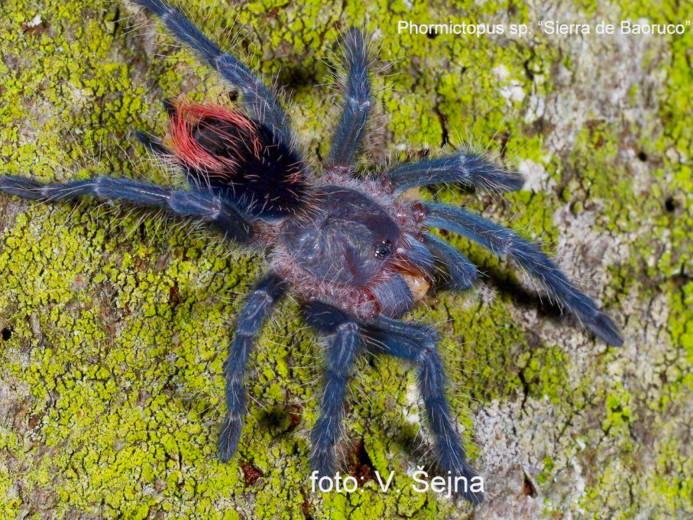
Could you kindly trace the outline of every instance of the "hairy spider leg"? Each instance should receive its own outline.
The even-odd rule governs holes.
[[[469,289],[478,277],[478,271],[475,265],[464,255],[445,241],[429,233],[423,233],[424,243],[433,253],[436,258],[446,267],[449,278],[448,284],[449,288],[459,291]]]
[[[163,145],[162,141],[155,137],[140,131],[136,131],[135,136],[142,145],[151,153],[157,156],[161,157],[172,156],[173,152]]]
[[[367,48],[362,34],[358,29],[351,27],[344,36],[345,54],[348,69],[345,97],[341,118],[334,136],[328,165],[335,167],[347,168],[351,167],[355,153],[363,137],[371,103],[370,98],[370,88],[368,74],[368,61]]]
[[[135,136],[137,139],[145,148],[149,152],[160,158],[173,157],[174,152],[165,146],[162,140],[145,132],[139,131],[135,131]],[[166,98],[162,102],[164,108],[170,118],[175,115],[176,111],[175,105],[173,103],[170,99]]]
[[[429,426],[433,435],[436,459],[443,471],[450,472],[452,477],[464,477],[469,485],[477,474],[466,460],[465,450],[454,426],[445,396],[445,375],[443,366],[437,351],[438,334],[434,329],[422,323],[401,321],[380,316],[372,321],[361,325],[364,336],[369,346],[376,350],[401,358],[409,360],[416,364],[418,385]],[[465,490],[460,483],[458,490],[464,498],[475,504],[481,503],[484,497],[482,492],[472,492],[470,486]]]
[[[308,324],[320,331],[331,336],[326,351],[327,362],[324,380],[324,388],[321,403],[321,413],[311,432],[312,451],[311,456],[311,469],[317,471],[319,476],[334,476],[336,468],[336,446],[338,441],[343,413],[343,403],[349,371],[360,345],[358,333],[358,324],[343,312],[323,302],[311,301],[305,306],[303,311]]]
[[[443,229],[457,233],[479,244],[497,255],[510,258],[540,281],[559,304],[565,307],[572,313],[590,330],[609,345],[619,346],[623,344],[623,340],[616,325],[607,315],[597,309],[595,302],[578,290],[559,269],[536,245],[521,238],[512,231],[466,211],[445,205],[432,203],[421,203],[426,214],[422,225]]]
[[[435,267],[435,259],[430,249],[421,241],[409,233],[404,233],[403,238],[408,250],[406,253],[407,260],[418,267],[425,272],[428,273],[432,272]]]
[[[0,176],[0,190],[24,198],[52,202],[71,200],[84,196],[93,196],[103,200],[119,200],[146,207],[160,207],[168,210],[175,215],[179,216],[200,218],[209,222],[226,234],[227,238],[243,243],[251,239],[252,231],[251,225],[234,206],[217,196],[210,194],[175,190],[161,186],[139,182],[124,178],[115,178],[99,176],[90,179],[61,183],[42,183],[29,178],[14,176]]]
[[[205,36],[182,12],[160,0],[133,0],[133,2],[143,7],[158,16],[175,37],[192,49],[226,80],[239,89],[242,95],[242,102],[255,119],[271,129],[274,134],[284,142],[286,146],[291,146],[292,139],[287,117],[275,98],[260,80],[245,66],[236,58],[223,52],[219,47]]]
[[[241,311],[236,326],[234,337],[231,343],[228,357],[224,365],[224,376],[226,380],[226,391],[227,415],[222,425],[218,442],[218,457],[225,462],[229,460],[237,450],[243,424],[243,420],[247,410],[247,398],[243,380],[250,353],[263,323],[277,302],[286,291],[286,283],[276,275],[270,274],[257,283]]]
[[[414,303],[414,296],[405,279],[400,273],[394,273],[369,286],[369,291],[377,302],[379,302],[379,312],[394,317],[399,317],[411,309]]]
[[[522,177],[488,161],[478,154],[468,152],[464,152],[448,157],[404,164],[384,173],[384,177],[388,180],[396,195],[412,187],[451,182],[457,182],[469,187],[480,188],[497,191],[513,191],[521,189],[525,181]]]

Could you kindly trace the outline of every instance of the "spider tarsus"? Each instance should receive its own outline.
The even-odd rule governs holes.
[[[489,189],[508,192],[521,190],[526,182],[524,177],[518,174],[509,172],[500,172],[490,176],[486,184]]]
[[[145,133],[141,131],[135,131],[135,136],[138,141],[151,153],[159,157],[168,156],[172,154],[163,144],[161,140],[157,138]]]
[[[228,462],[233,456],[237,450],[241,434],[242,424],[240,420],[227,415],[221,427],[218,443],[217,456],[223,462]]]
[[[174,103],[170,98],[167,98],[163,99],[162,104],[165,110],[169,117],[173,117],[176,113],[176,108]]]
[[[336,450],[332,449],[324,450],[315,450],[315,448],[311,454],[310,463],[311,470],[317,473],[318,477],[334,477],[337,467],[336,462]]]
[[[598,311],[593,318],[585,322],[586,327],[607,344],[613,346],[623,346],[624,341],[618,328],[611,318],[604,313]]]

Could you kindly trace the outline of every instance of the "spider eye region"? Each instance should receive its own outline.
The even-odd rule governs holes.
[[[368,197],[356,191],[336,186],[327,186],[322,188],[316,199],[315,205],[308,217],[292,219],[284,226],[282,234],[283,246],[296,264],[316,278],[344,285],[364,287],[383,271],[383,261],[390,257],[400,236],[400,229],[387,212]]]
[[[392,253],[392,242],[386,239],[376,245],[375,250],[375,257],[382,260],[390,257]]]

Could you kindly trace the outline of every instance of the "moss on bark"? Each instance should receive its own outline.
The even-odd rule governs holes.
[[[646,18],[650,23],[677,23],[693,16],[691,2],[544,3],[540,8],[509,2],[411,2],[249,1],[238,4],[193,0],[184,7],[207,34],[286,88],[290,116],[307,156],[315,162],[328,153],[328,139],[339,109],[338,90],[328,86],[335,67],[322,59],[338,50],[338,30],[354,23],[376,34],[379,59],[373,79],[376,102],[362,166],[363,170],[468,144],[500,155],[528,178],[527,190],[503,198],[448,189],[422,191],[421,196],[469,206],[546,244],[560,263],[623,327],[626,345],[609,350],[537,298],[528,282],[476,247],[454,239],[489,275],[464,294],[440,293],[411,315],[439,327],[451,386],[449,396],[477,468],[485,475],[489,499],[474,517],[504,518],[545,514],[574,518],[682,518],[693,514],[693,460],[690,443],[693,391],[693,231],[691,28],[675,36],[547,36],[537,29],[540,18],[592,23]],[[214,459],[217,429],[224,412],[222,370],[230,330],[244,294],[262,269],[260,257],[186,225],[89,201],[76,206],[46,206],[2,195],[0,262],[0,516],[27,518],[468,518],[472,508],[410,487],[415,466],[430,463],[410,369],[391,359],[360,360],[351,383],[343,452],[346,470],[367,465],[385,475],[394,470],[393,492],[382,493],[372,479],[354,494],[311,494],[308,477],[309,431],[315,420],[322,361],[316,336],[305,328],[292,301],[282,304],[253,355],[249,378],[250,412],[238,454],[229,465]],[[0,172],[58,181],[108,174],[179,185],[183,180],[148,159],[132,137],[135,128],[162,134],[166,123],[160,100],[184,93],[195,99],[225,99],[224,84],[138,9],[125,2],[7,0],[0,21]],[[397,22],[442,23],[528,23],[529,36],[429,37],[397,34]]]

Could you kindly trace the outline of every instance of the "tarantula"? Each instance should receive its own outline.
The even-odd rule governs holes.
[[[165,140],[137,132],[137,137],[149,151],[184,171],[191,190],[177,190],[123,178],[99,177],[60,184],[46,184],[18,176],[0,176],[0,190],[29,199],[58,202],[88,196],[169,210],[173,215],[201,218],[223,232],[229,240],[244,244],[256,244],[268,250],[269,273],[256,285],[240,313],[224,370],[228,411],[218,439],[218,457],[227,462],[237,450],[247,402],[243,379],[250,352],[263,323],[279,299],[289,290],[302,302],[302,311],[308,324],[330,337],[326,352],[327,364],[319,418],[312,429],[311,468],[321,476],[334,476],[344,394],[349,370],[360,350],[378,351],[412,361],[417,367],[418,385],[434,446],[437,463],[444,472],[469,479],[477,475],[468,463],[445,397],[445,374],[437,349],[438,333],[428,325],[399,319],[427,294],[436,268],[446,270],[449,288],[462,291],[471,287],[479,272],[469,260],[445,241],[428,232],[426,228],[438,228],[462,235],[499,255],[510,258],[536,278],[556,301],[610,346],[623,344],[617,326],[586,296],[580,292],[539,248],[511,231],[467,211],[442,204],[406,200],[400,197],[410,187],[452,182],[473,188],[507,191],[521,189],[524,179],[469,151],[442,158],[405,164],[384,172],[377,180],[354,178],[354,157],[361,140],[371,105],[367,47],[361,32],[352,28],[343,35],[348,72],[343,109],[322,174],[318,176],[302,158],[285,114],[274,96],[250,70],[203,35],[180,11],[159,0],[132,0],[160,18],[172,33],[195,52],[241,93],[241,110],[208,104],[165,102],[171,127]],[[466,491],[462,494],[474,504],[483,500],[483,493]]]

